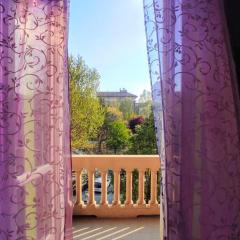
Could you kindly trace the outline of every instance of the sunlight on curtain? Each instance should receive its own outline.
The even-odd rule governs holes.
[[[6,240],[26,239],[49,240],[71,239],[71,220],[72,216],[71,203],[71,173],[69,115],[68,82],[67,54],[68,16],[68,0],[17,0],[0,0],[0,66],[0,101],[1,105],[0,116],[0,240]]]
[[[162,239],[175,240],[231,240],[240,239],[240,157],[239,124],[237,110],[239,104],[236,91],[236,81],[231,64],[232,63],[223,9],[220,0],[145,0],[145,20],[150,73],[152,84],[152,92],[159,150],[161,158],[162,180],[161,207],[161,219]]]

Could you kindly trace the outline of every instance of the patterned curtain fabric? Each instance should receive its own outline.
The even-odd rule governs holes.
[[[0,0],[0,124],[0,240],[52,240],[71,239],[71,220],[72,216],[71,207],[71,164],[70,153],[68,83],[67,58],[68,4],[67,0]]]
[[[150,71],[155,118],[162,171],[161,220],[162,239],[173,240],[235,240],[240,239],[240,151],[238,110],[239,106],[236,90],[236,81],[232,66],[232,58],[228,41],[228,33],[226,28],[223,5],[220,0],[145,0],[145,19]]]

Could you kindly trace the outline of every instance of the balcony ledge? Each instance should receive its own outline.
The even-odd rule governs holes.
[[[139,216],[160,215],[160,207],[157,200],[157,173],[160,169],[160,160],[158,155],[74,155],[72,159],[73,161],[73,171],[75,171],[76,179],[76,202],[74,206],[74,215],[96,216],[102,218],[118,218],[127,217],[131,218]],[[113,202],[109,205],[107,194],[107,173],[110,168],[113,172],[113,180],[114,178],[113,189],[114,194]],[[95,204],[95,171],[98,170],[101,174],[101,199],[100,204]],[[132,184],[132,173],[134,169],[138,169],[138,200],[136,204],[132,204],[133,199],[132,192],[133,187]],[[126,173],[126,200],[124,204],[120,204],[120,183],[121,179],[120,174],[122,168]],[[88,178],[88,200],[86,204],[83,204],[82,185],[82,173],[84,169],[87,170]],[[150,191],[151,195],[148,204],[145,204],[145,173],[148,168],[151,174],[151,187]]]
[[[155,206],[148,204],[140,205],[136,204],[128,205],[107,205],[109,204],[101,205],[96,205],[94,204],[90,205],[86,205],[84,206],[79,204],[74,206],[74,210],[73,215],[98,216],[96,217],[103,218],[126,218],[124,217],[133,218],[139,216],[146,216],[159,215],[160,213],[160,205],[158,204],[153,205]]]

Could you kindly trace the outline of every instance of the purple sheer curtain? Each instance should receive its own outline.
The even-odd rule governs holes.
[[[240,159],[239,122],[237,110],[239,106],[236,90],[236,83],[232,66],[232,60],[228,43],[228,33],[226,29],[222,2],[218,0],[145,0],[145,20],[150,72],[154,105],[154,110],[162,172],[161,214],[161,223],[162,239],[175,240],[235,240],[240,239]]]
[[[71,239],[71,220],[72,216],[71,207],[71,172],[68,88],[67,49],[68,21],[68,0],[0,0],[0,101],[1,105],[0,114],[0,240],[50,240]]]

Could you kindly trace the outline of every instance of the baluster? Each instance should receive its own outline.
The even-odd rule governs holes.
[[[145,171],[143,170],[139,170],[139,194],[138,203],[137,201],[138,205],[143,205],[145,204],[144,193],[144,189],[145,185],[144,187],[145,179]]]
[[[107,205],[107,171],[101,171],[102,188],[101,191],[102,189],[101,198],[101,205]]]
[[[157,171],[153,170],[155,171],[151,171],[151,195],[150,204],[152,205],[156,205],[158,204],[157,199]]]
[[[126,199],[125,204],[127,205],[131,205],[133,204],[132,197],[132,171],[127,170],[126,173]]]
[[[114,196],[113,205],[120,205],[120,170],[114,170]]]
[[[88,198],[88,205],[93,205],[95,204],[94,193],[94,172],[96,171],[92,170],[89,170],[88,173],[88,195],[89,193]]]
[[[79,205],[83,205],[82,198],[82,170],[78,171],[76,171],[76,199],[77,197],[76,204]]]

